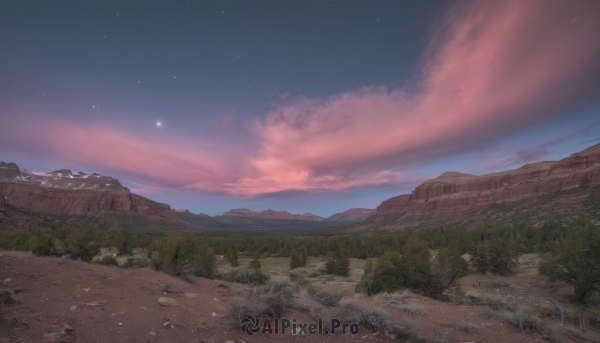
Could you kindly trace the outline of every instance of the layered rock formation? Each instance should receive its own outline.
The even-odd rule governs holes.
[[[68,169],[61,169],[49,173],[39,172],[32,172],[25,169],[21,169],[14,163],[5,163],[0,161],[0,182],[6,182],[30,185],[67,190],[83,190],[106,191],[121,193],[129,193],[129,189],[121,185],[118,179],[94,173],[88,174],[81,172],[74,174]]]
[[[93,216],[108,211],[113,211],[140,216],[156,222],[184,225],[189,225],[174,214],[169,205],[155,202],[135,194],[121,192],[95,191],[73,191],[43,187],[19,183],[0,183],[0,194],[4,203],[4,196],[8,197],[8,203],[17,208],[33,210],[59,215],[82,215]]]
[[[447,172],[436,178],[422,183],[410,194],[402,195],[384,201],[377,207],[375,218],[382,218],[388,216],[400,217],[405,216],[417,219],[427,216],[442,217],[459,216],[468,212],[482,210],[492,203],[516,201],[542,196],[560,191],[576,189],[584,189],[600,185],[600,143],[559,161],[531,163],[514,170],[510,170],[478,176],[474,175],[454,172]]]

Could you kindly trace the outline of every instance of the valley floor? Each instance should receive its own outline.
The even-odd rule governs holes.
[[[246,295],[246,286],[222,281],[196,278],[196,283],[191,284],[149,268],[123,269],[56,258],[38,258],[26,253],[0,251],[0,289],[13,289],[17,301],[5,305],[0,323],[0,342],[227,342],[344,342],[348,341],[381,342],[391,341],[384,333],[372,331],[361,325],[358,335],[248,335],[229,323],[225,317],[229,303],[235,298]],[[501,313],[484,306],[468,306],[438,301],[404,292],[396,294],[371,297],[348,296],[341,300],[345,305],[359,307],[371,305],[385,307],[396,320],[404,319],[418,323],[418,336],[410,341],[419,342],[543,342],[550,339],[568,342],[600,342],[600,331],[593,328],[581,329],[571,323],[553,332],[529,333],[514,329]],[[558,294],[559,300],[566,294],[536,283],[537,275],[532,274],[533,266],[525,264],[515,276],[507,279],[476,275],[471,275],[461,279],[463,290],[496,293],[510,301],[529,304],[542,303],[548,294]],[[307,310],[318,305],[304,298],[296,298],[299,306],[285,315],[305,323],[314,323]],[[183,290],[183,294],[164,293],[167,284],[173,284]],[[544,318],[546,327],[560,327],[560,322],[551,322]],[[157,302],[160,297],[168,298],[166,307]]]

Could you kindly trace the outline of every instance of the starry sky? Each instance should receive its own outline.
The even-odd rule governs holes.
[[[0,3],[0,159],[37,172],[64,168],[113,176],[137,194],[197,213],[220,214],[232,208],[270,209],[327,216],[354,207],[375,208],[382,200],[411,191],[418,183],[447,171],[481,174],[518,167],[529,162],[560,159],[600,141],[600,2],[591,0],[401,1],[274,1],[141,2],[137,1],[16,1]]]

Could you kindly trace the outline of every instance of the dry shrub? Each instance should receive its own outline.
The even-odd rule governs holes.
[[[504,315],[511,323],[514,327],[522,331],[528,330],[535,331],[540,323],[539,314],[535,310],[530,307],[522,305],[518,305],[511,311],[505,311]]]
[[[364,324],[369,328],[375,330],[379,330],[397,339],[408,339],[417,335],[417,324],[409,321],[394,322],[388,312],[383,308],[371,306],[368,306],[363,308],[358,308],[354,310],[353,321],[356,323]]]

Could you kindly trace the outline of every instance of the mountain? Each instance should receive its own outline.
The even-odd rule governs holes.
[[[83,190],[106,191],[121,193],[129,193],[129,189],[121,185],[118,179],[94,173],[88,174],[81,172],[74,174],[68,169],[62,169],[47,173],[39,172],[32,172],[25,169],[21,169],[14,163],[5,163],[0,161],[0,182],[5,182],[67,190]]]
[[[57,170],[49,173],[31,172],[25,169],[21,169],[14,163],[8,163],[0,162],[0,196],[2,196],[2,205],[8,204],[18,210],[36,211],[59,216],[86,216],[97,217],[109,214],[121,214],[137,216],[141,217],[152,222],[190,227],[190,224],[180,219],[171,209],[169,205],[156,202],[132,193],[115,178],[94,173],[90,174],[80,173],[74,174],[68,169]]]
[[[327,222],[342,223],[349,223],[362,221],[366,219],[372,215],[377,211],[375,209],[353,208],[341,213],[337,213],[325,219]]]
[[[366,209],[358,208],[335,214],[327,218],[309,213],[299,214],[292,214],[286,211],[277,211],[269,209],[260,212],[256,212],[245,208],[238,208],[225,212],[223,215],[211,217],[205,214],[194,214],[186,210],[174,210],[178,217],[187,222],[196,225],[213,228],[240,227],[284,227],[289,228],[296,227],[309,226],[313,227],[318,226],[338,226],[361,221],[375,213],[375,209]]]
[[[268,209],[261,212],[257,212],[244,208],[239,208],[237,209],[233,209],[220,216],[214,216],[213,218],[218,222],[224,225],[241,226],[279,226],[312,225],[323,223],[325,218],[309,213],[301,214],[292,214],[286,211],[277,211]]]
[[[498,172],[479,176],[475,175],[455,172],[447,172],[434,179],[426,181],[415,188],[411,194],[405,194],[383,201],[377,208],[371,223],[396,228],[414,225],[434,220],[448,220],[461,218],[461,216],[483,214],[484,210],[497,210],[501,208],[510,208],[505,214],[509,216],[520,210],[531,210],[535,213],[569,211],[575,206],[583,204],[592,197],[600,195],[600,143],[559,161],[550,161],[527,164],[517,169]]]

